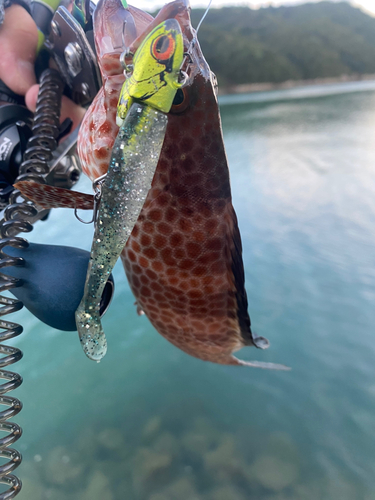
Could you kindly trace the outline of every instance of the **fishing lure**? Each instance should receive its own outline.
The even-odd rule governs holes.
[[[76,324],[81,344],[86,355],[93,360],[100,360],[106,352],[107,344],[100,320],[100,300],[109,276],[126,243],[137,220],[151,184],[162,146],[168,121],[166,113],[170,110],[176,91],[181,86],[178,82],[183,56],[183,41],[180,26],[174,18],[157,26],[145,39],[137,51],[134,60],[134,74],[124,84],[119,103],[120,129],[115,141],[107,174],[103,186],[91,251],[83,298],[76,312]]]
[[[149,25],[153,18],[142,11],[131,6],[123,7],[121,0],[100,0],[93,13],[93,23],[97,56],[102,78],[103,85],[85,115],[80,128],[77,148],[83,173],[93,181],[107,172],[113,146],[118,130],[115,120],[118,97],[124,81],[123,69],[120,62],[120,55],[126,47],[130,45]]]
[[[145,313],[159,333],[180,349],[200,359],[222,364],[250,366],[275,369],[289,369],[282,365],[254,361],[248,362],[237,359],[232,353],[245,346],[268,347],[268,341],[254,333],[251,327],[244,278],[241,240],[236,215],[232,205],[229,174],[216,95],[217,87],[216,79],[204,58],[190,21],[189,8],[183,1],[176,0],[163,8],[157,17],[172,12],[182,28],[186,56],[183,68],[188,73],[188,81],[177,93],[170,113],[164,142],[151,187],[136,224],[121,255],[124,268],[139,309]],[[133,53],[144,37],[154,26],[156,18],[129,47]],[[62,206],[57,195],[49,199],[50,206]],[[88,200],[81,200],[82,208]]]
[[[93,15],[94,36],[97,56],[102,78],[103,85],[85,115],[80,127],[77,148],[83,172],[93,181],[107,172],[114,141],[118,131],[116,120],[117,105],[121,88],[124,81],[123,68],[120,61],[120,55],[127,47],[132,46],[133,53],[150,31],[162,22],[175,16],[175,11],[182,7],[164,7],[158,17],[154,20],[152,16],[130,5],[125,8],[121,0],[99,0]],[[133,45],[136,38],[136,46]]]

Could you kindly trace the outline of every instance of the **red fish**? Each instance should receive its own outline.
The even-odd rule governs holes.
[[[185,352],[200,359],[222,364],[255,366],[265,368],[288,369],[284,366],[258,362],[245,362],[234,357],[232,353],[245,346],[268,347],[268,341],[251,331],[247,297],[245,290],[241,240],[235,212],[232,204],[228,166],[224,147],[216,93],[216,80],[203,56],[190,23],[189,9],[179,0],[164,7],[164,12],[173,12],[183,31],[186,42],[188,83],[179,93],[170,114],[164,143],[151,188],[141,213],[121,256],[128,279],[138,305],[161,335]],[[155,21],[143,33],[149,32],[162,14],[163,8]],[[88,115],[86,122],[95,123],[96,117]],[[133,51],[139,44],[139,39],[133,43]],[[96,111],[92,105],[88,113]]]

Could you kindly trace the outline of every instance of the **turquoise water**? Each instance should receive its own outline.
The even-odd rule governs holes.
[[[281,91],[270,99],[270,93],[244,98],[236,104],[236,97],[222,100],[222,120],[231,173],[233,198],[242,235],[249,308],[255,331],[272,341],[268,352],[248,348],[241,351],[241,358],[283,363],[292,367],[292,372],[276,372],[212,365],[189,357],[168,343],[151,327],[146,317],[138,317],[120,264],[115,269],[116,295],[103,323],[108,339],[108,354],[99,365],[85,359],[76,334],[50,330],[24,311],[13,316],[26,330],[16,343],[24,350],[24,358],[18,365],[25,382],[17,392],[25,406],[18,418],[25,432],[18,445],[26,460],[18,472],[24,480],[23,500],[248,500],[375,500],[375,230],[375,88],[352,85],[339,93],[316,87],[309,91]],[[78,223],[70,211],[56,210],[47,223],[39,223],[30,237],[30,241],[74,245],[89,249],[92,227]],[[91,189],[84,182],[78,188]]]

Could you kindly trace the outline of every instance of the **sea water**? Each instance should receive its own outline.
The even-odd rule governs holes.
[[[25,407],[14,420],[22,425],[24,433],[17,445],[25,459],[18,472],[24,483],[21,500],[375,500],[375,84],[340,86],[313,87],[309,89],[223,98],[221,108],[224,136],[231,173],[232,192],[242,237],[249,310],[254,330],[272,342],[268,352],[247,348],[239,352],[241,358],[288,364],[293,371],[279,372],[216,365],[193,359],[167,342],[153,328],[145,316],[139,317],[121,265],[115,267],[116,295],[103,321],[108,341],[108,353],[99,365],[84,357],[76,332],[59,332],[44,325],[24,310],[11,317],[24,326],[24,334],[13,342],[24,351],[24,359],[14,367],[24,376],[24,384],[15,392]],[[47,222],[39,222],[29,237],[30,241],[77,246],[89,250],[93,227],[80,224],[70,210],[54,210]],[[82,181],[76,188],[90,191],[90,183]]]

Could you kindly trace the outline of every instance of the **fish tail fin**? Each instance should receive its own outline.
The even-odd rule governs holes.
[[[285,371],[289,371],[292,369],[291,368],[285,365],[266,362],[254,361],[247,361],[241,360],[232,356],[231,361],[232,359],[232,364],[240,366],[244,366],[264,369],[273,370]]]

